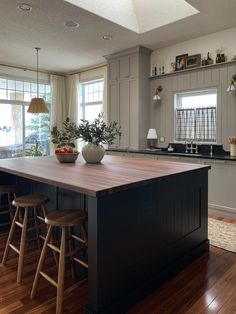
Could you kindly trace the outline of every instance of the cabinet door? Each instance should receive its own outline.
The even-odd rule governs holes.
[[[138,90],[138,84],[137,80],[130,80],[129,83],[129,94],[130,114],[130,148],[133,149],[138,149],[139,147],[139,138],[140,134],[139,129],[139,121],[142,123],[141,119],[139,120],[139,109]]]
[[[128,79],[130,75],[130,71],[129,56],[125,57],[124,57],[119,60],[119,79],[121,80]]]
[[[119,95],[120,115],[120,120],[121,130],[122,134],[120,140],[120,148],[129,148],[130,144],[130,115],[129,96],[129,83],[126,79],[126,81],[123,81],[119,82]]]
[[[129,59],[129,67],[130,71],[129,76],[131,79],[137,78],[138,74],[138,55],[136,54],[132,55],[131,55]]]
[[[118,82],[113,83],[115,84],[110,84],[109,87],[109,105],[108,103],[109,109],[109,118],[110,122],[117,121],[120,125],[119,110],[119,89]],[[113,142],[115,143],[110,146],[114,148],[120,147],[119,146],[119,138],[115,138],[117,139]]]
[[[118,80],[119,76],[119,64],[118,60],[114,60],[109,62],[109,68],[108,66],[109,72],[109,84],[114,83]]]

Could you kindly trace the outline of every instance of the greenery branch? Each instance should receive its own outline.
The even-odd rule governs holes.
[[[81,123],[77,124],[73,122],[72,123],[68,117],[63,123],[64,131],[59,130],[55,125],[51,132],[52,138],[52,142],[59,147],[64,146],[70,146],[75,147],[74,143],[76,139],[80,139],[86,142],[92,143],[98,145],[102,144],[106,144],[110,145],[114,143],[114,141],[117,136],[121,137],[121,128],[116,121],[106,124],[104,121],[104,116],[101,112],[96,119],[92,122],[85,119],[80,119]]]

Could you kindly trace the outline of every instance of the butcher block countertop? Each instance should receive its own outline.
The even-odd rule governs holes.
[[[185,172],[197,171],[203,169],[210,169],[210,167],[205,165],[193,164],[159,160],[151,160],[138,158],[114,156],[110,156],[106,155],[100,164],[86,164],[81,155],[75,163],[59,163],[54,156],[36,157],[26,157],[10,159],[4,159],[0,160],[0,171],[5,172],[33,180],[51,185],[82,193],[87,195],[96,197],[109,194],[123,190],[145,185],[162,179],[165,177],[179,174]]]

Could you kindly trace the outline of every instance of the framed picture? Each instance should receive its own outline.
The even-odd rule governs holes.
[[[186,57],[186,69],[194,68],[196,67],[200,67],[201,63],[201,54],[195,54],[197,55],[193,55]]]
[[[176,56],[175,71],[177,71],[185,69],[186,60],[186,56],[187,58],[188,54],[181,54],[183,55]]]

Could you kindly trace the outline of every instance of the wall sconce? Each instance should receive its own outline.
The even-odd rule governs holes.
[[[163,88],[160,84],[156,89],[156,91],[154,97],[151,99],[156,100],[161,100],[161,98],[159,94],[159,93],[163,91]]]
[[[232,76],[231,83],[227,89],[227,92],[235,91],[236,89],[236,74],[235,74]]]
[[[157,146],[157,134],[156,129],[149,129],[147,136],[147,147],[150,149],[155,149]]]

